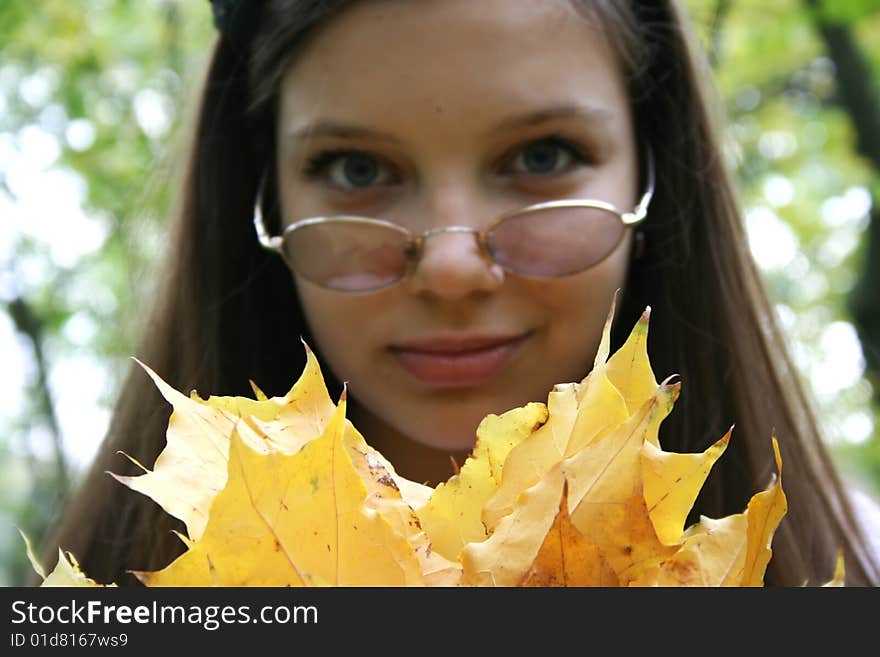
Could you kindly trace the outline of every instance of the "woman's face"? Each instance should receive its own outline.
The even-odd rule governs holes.
[[[344,214],[386,218],[418,231],[451,225],[484,228],[501,213],[539,202],[565,198],[596,198],[630,211],[636,203],[638,172],[632,122],[624,81],[601,31],[564,1],[454,0],[434,1],[382,0],[353,4],[314,34],[282,79],[278,127],[280,196],[286,225],[304,217]],[[530,279],[505,272],[482,255],[472,233],[444,232],[428,239],[416,269],[397,285],[359,296],[325,289],[296,275],[299,294],[322,361],[347,386],[370,430],[409,439],[438,450],[470,450],[481,418],[534,401],[545,401],[554,384],[581,380],[589,371],[615,290],[623,286],[629,258],[629,232],[609,257],[588,271],[555,279]]]

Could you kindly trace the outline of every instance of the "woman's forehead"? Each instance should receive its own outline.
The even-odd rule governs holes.
[[[403,129],[409,117],[420,123],[428,116],[434,119],[468,123],[486,130],[502,116],[525,115],[556,107],[585,107],[597,114],[619,114],[627,105],[626,86],[614,55],[599,27],[574,10],[569,0],[479,0],[384,0],[355,3],[318,30],[287,69],[281,83],[281,132],[294,134],[319,118],[343,123],[380,122],[390,119]]]

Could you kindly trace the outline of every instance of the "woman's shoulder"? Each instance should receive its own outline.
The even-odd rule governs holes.
[[[880,503],[873,497],[857,487],[851,487],[849,491],[853,509],[863,529],[875,556],[880,562]]]

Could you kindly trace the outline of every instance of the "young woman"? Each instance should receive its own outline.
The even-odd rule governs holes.
[[[880,572],[842,482],[826,451],[750,256],[729,172],[724,165],[703,84],[703,67],[680,9],[673,2],[402,0],[241,0],[214,3],[221,34],[211,58],[164,277],[139,356],[175,388],[207,394],[250,395],[249,379],[271,395],[286,392],[305,366],[301,337],[316,351],[334,394],[348,381],[352,422],[406,477],[433,485],[448,478],[468,453],[481,417],[545,398],[554,384],[582,379],[590,368],[615,291],[621,289],[612,348],[618,347],[646,306],[652,306],[648,351],[657,376],[680,373],[683,393],[660,431],[664,450],[700,452],[735,423],[732,441],[703,488],[691,517],[738,514],[775,471],[770,436],[779,436],[789,510],[773,540],[773,556],[764,581],[769,585],[817,584],[831,579],[837,548],[844,545],[848,585],[877,585]],[[105,475],[127,468],[117,449],[150,464],[162,448],[170,410],[145,373],[135,367],[124,387],[105,445],[80,490],[71,500],[46,554],[63,545],[97,581],[131,583],[125,569],[160,569],[183,549],[169,529],[181,527],[155,504]]]

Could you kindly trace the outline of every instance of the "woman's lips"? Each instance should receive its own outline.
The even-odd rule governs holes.
[[[481,383],[488,379],[506,366],[525,338],[525,334],[513,336],[479,336],[456,338],[442,338],[424,339],[393,346],[389,349],[403,369],[424,383],[442,387],[459,387]]]

